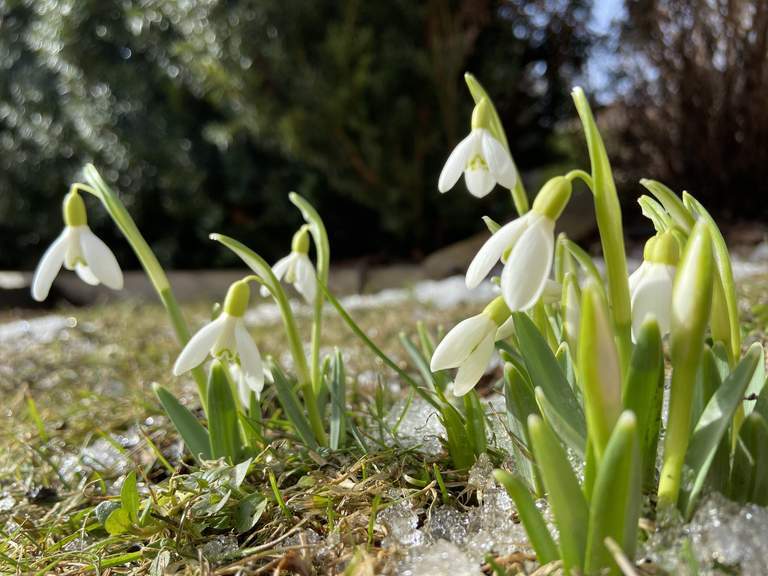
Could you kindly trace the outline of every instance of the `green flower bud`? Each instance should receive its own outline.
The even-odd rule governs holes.
[[[549,218],[554,221],[559,217],[571,198],[572,190],[572,184],[570,180],[562,176],[557,176],[546,182],[537,195],[533,204],[532,210]]]
[[[248,307],[250,296],[250,288],[248,282],[244,280],[240,280],[231,284],[226,296],[223,309],[226,314],[235,317],[242,317]]]
[[[471,128],[476,129],[481,128],[493,132],[492,128],[493,126],[493,111],[489,102],[485,97],[478,102],[473,111],[471,122]]]
[[[650,251],[651,253],[645,259],[652,262],[674,266],[679,262],[679,248],[678,241],[675,236],[670,230],[656,235],[656,240]]]
[[[74,227],[87,225],[87,216],[84,201],[76,190],[71,190],[65,197],[63,203],[63,217],[66,225]]]
[[[483,313],[491,319],[497,326],[501,326],[510,316],[511,312],[505,302],[503,297],[499,296],[489,303],[483,311]]]
[[[309,234],[307,226],[302,226],[293,236],[291,248],[292,252],[304,254],[307,254],[309,250]]]

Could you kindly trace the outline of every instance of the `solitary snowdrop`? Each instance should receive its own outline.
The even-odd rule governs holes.
[[[91,285],[97,285],[102,283],[112,289],[118,290],[123,287],[123,275],[115,256],[102,240],[93,233],[87,224],[87,216],[84,202],[76,190],[72,190],[65,197],[63,204],[64,230],[45,252],[36,269],[32,283],[32,295],[35,300],[42,301],[47,297],[53,282],[62,266],[75,272],[81,280]]]
[[[173,369],[174,375],[178,376],[202,364],[208,356],[228,360],[231,365],[237,366],[238,384],[241,397],[244,396],[243,389],[251,389],[259,396],[264,384],[263,363],[257,346],[246,328],[243,317],[249,303],[250,289],[246,279],[232,283],[227,293],[222,313],[214,320],[202,328],[191,338],[178,357]]]
[[[308,304],[314,304],[317,288],[317,281],[315,267],[308,256],[309,246],[309,233],[308,228],[305,224],[293,236],[291,253],[277,261],[273,266],[272,270],[278,280],[284,279],[295,287]],[[263,285],[260,292],[265,297],[269,295],[269,290]]]
[[[635,272],[631,274],[629,280],[632,315],[632,335],[636,338],[644,321],[648,315],[653,315],[656,319],[662,335],[669,333],[671,325],[672,303],[672,292],[677,265],[679,258],[679,250],[677,241],[671,232],[667,231],[659,234],[649,239],[644,248],[644,260]]]
[[[471,133],[457,145],[449,156],[439,177],[438,188],[442,194],[453,188],[463,172],[468,190],[476,197],[485,197],[497,183],[511,190],[517,182],[517,172],[510,153],[498,139],[494,137],[490,129],[490,103],[483,98],[476,106],[473,112]]]
[[[495,342],[508,336],[508,331],[510,312],[502,298],[498,296],[481,313],[459,322],[443,339],[433,353],[430,365],[432,372],[454,368],[458,369],[453,385],[453,393],[457,396],[462,396],[472,390],[483,375],[493,355]]]
[[[554,255],[554,233],[555,223],[570,199],[572,188],[570,180],[564,177],[554,177],[542,187],[533,204],[531,211],[503,226],[490,237],[480,249],[470,264],[466,276],[466,286],[471,289],[477,287],[500,260],[506,260],[501,279],[501,292],[510,311],[520,311],[529,309],[539,300],[546,289]]]

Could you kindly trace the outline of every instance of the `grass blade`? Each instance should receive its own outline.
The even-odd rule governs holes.
[[[293,426],[295,431],[307,446],[314,449],[318,446],[313,433],[310,423],[301,407],[291,384],[284,373],[277,365],[273,364],[271,368],[278,400],[288,419]]]
[[[330,384],[331,406],[330,437],[330,448],[336,450],[343,447],[345,438],[346,428],[346,374],[342,355],[340,350],[336,347],[334,354]]]

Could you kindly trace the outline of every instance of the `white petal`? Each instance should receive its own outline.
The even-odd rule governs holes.
[[[281,280],[289,269],[294,254],[292,253],[278,260],[272,267],[272,271],[277,280]],[[262,285],[260,289],[260,294],[264,297],[268,297],[270,294],[268,287]]]
[[[68,245],[68,241],[69,231],[67,227],[46,250],[41,259],[37,267],[33,278],[31,291],[33,298],[37,301],[42,302],[48,296],[51,286],[63,263]]]
[[[513,245],[523,233],[531,221],[531,217],[526,215],[510,222],[503,226],[486,241],[474,257],[468,268],[466,276],[466,284],[469,289],[476,288],[501,258],[505,251]]]
[[[478,382],[485,372],[488,366],[494,351],[494,333],[489,333],[464,362],[460,365],[455,378],[453,386],[453,393],[457,396],[462,396],[471,390]]]
[[[468,169],[464,172],[466,185],[471,194],[476,197],[481,198],[487,195],[492,190],[496,183],[495,179],[487,169],[480,167],[473,169]]]
[[[511,156],[507,149],[487,131],[483,130],[481,141],[483,157],[494,180],[499,181],[499,175],[506,175],[513,164]]]
[[[514,322],[514,318],[511,314],[498,328],[495,335],[495,341],[504,340],[512,336],[515,332]]]
[[[90,285],[97,285],[100,283],[98,278],[96,277],[88,266],[84,265],[79,261],[75,266],[75,272],[80,279],[84,282]]]
[[[513,160],[502,172],[493,174],[499,184],[510,190],[514,189],[517,183],[519,176]]]
[[[114,255],[104,242],[97,237],[86,225],[80,228],[80,245],[87,265],[99,281],[110,288],[116,290],[122,289],[123,285],[123,276],[119,265]]]
[[[449,331],[434,351],[430,364],[430,368],[433,372],[446,369],[458,367],[472,352],[487,335],[495,332],[496,326],[490,318],[482,313],[459,322],[453,329]]]
[[[313,304],[315,300],[317,284],[315,269],[309,257],[305,254],[299,254],[295,260],[294,269],[294,286],[303,297],[308,304]]]
[[[211,355],[217,356],[224,352],[236,353],[236,345],[235,332],[238,322],[243,320],[239,317],[232,316],[226,313],[221,313],[222,322],[222,326],[218,336],[211,348]]]
[[[193,335],[182,351],[177,359],[172,372],[177,376],[199,365],[205,360],[219,336],[221,332],[226,314],[222,314],[219,318],[206,325]]]
[[[637,285],[631,299],[632,313],[632,327],[633,337],[637,337],[641,327],[648,315],[652,315],[656,318],[662,335],[669,332],[671,324],[672,290],[675,271],[675,267],[657,263],[649,263],[641,281]]]
[[[237,323],[235,327],[235,337],[237,353],[240,359],[241,373],[241,384],[246,386],[255,392],[258,398],[264,385],[264,376],[262,360],[258,349],[253,339],[247,330],[244,323],[241,318]]]
[[[648,262],[644,260],[638,268],[629,276],[628,281],[629,286],[630,296],[634,293],[638,284],[647,270]]]
[[[473,153],[477,150],[480,136],[478,132],[473,130],[470,134],[461,141],[454,149],[449,156],[441,172],[438,182],[438,190],[443,193],[449,190],[455,185],[465,168]]]
[[[526,310],[534,305],[539,299],[546,285],[552,263],[554,251],[554,222],[546,217],[542,217],[531,224],[515,245],[503,270],[501,280],[502,294],[508,307],[512,311]]]

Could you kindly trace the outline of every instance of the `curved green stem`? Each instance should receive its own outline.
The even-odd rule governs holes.
[[[183,346],[189,341],[190,332],[164,270],[139,230],[131,216],[117,195],[106,183],[92,164],[87,164],[84,169],[85,178],[89,185],[74,183],[73,188],[89,193],[99,199],[132,248],[149,278],[168,314],[178,342]],[[192,370],[202,407],[207,411],[207,382],[204,372],[199,367]]]
[[[309,227],[315,246],[317,275],[319,282],[324,285],[328,284],[330,260],[330,249],[326,229],[320,216],[311,204],[307,202],[304,198],[295,192],[290,192],[289,197],[290,201],[300,210]],[[318,290],[315,297],[311,341],[311,380],[315,395],[319,394],[322,384],[320,364],[321,366],[320,351],[322,327],[323,292]]]
[[[294,316],[287,297],[279,281],[266,261],[248,247],[233,238],[220,234],[211,234],[210,238],[221,243],[240,257],[261,279],[272,295],[281,313],[286,334],[293,358],[298,379],[302,389],[302,394],[313,432],[318,443],[323,446],[327,445],[326,435],[313,388],[309,370]]]

